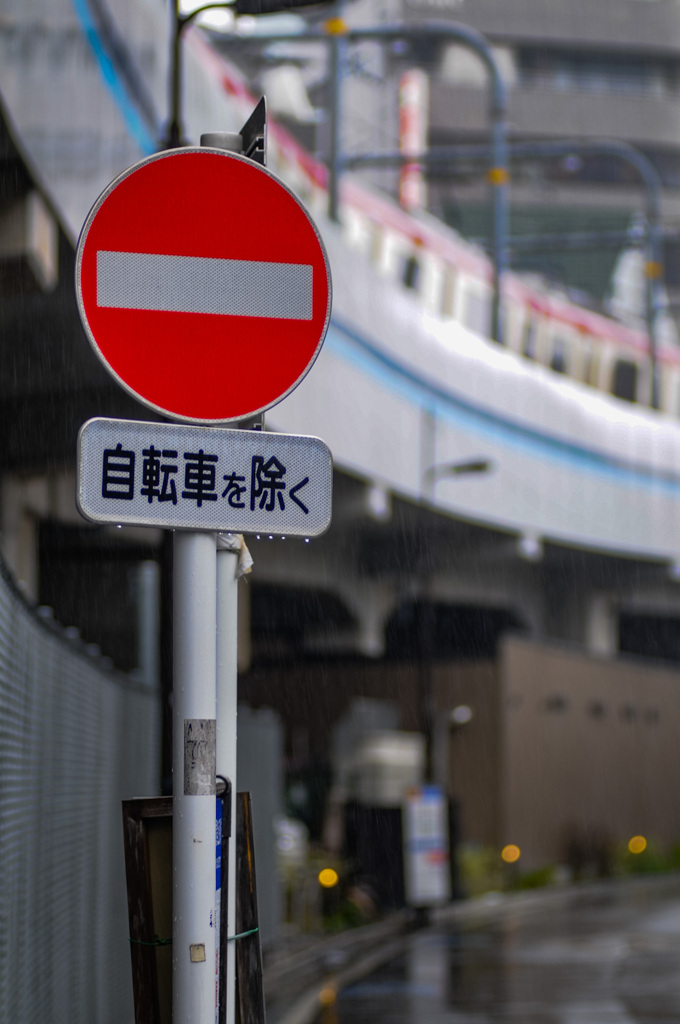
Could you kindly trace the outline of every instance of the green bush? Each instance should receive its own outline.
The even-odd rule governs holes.
[[[474,844],[463,844],[458,851],[458,864],[462,886],[466,896],[478,896],[491,891],[499,891],[503,889],[505,878],[504,865],[499,852],[496,848]]]
[[[680,847],[676,846],[671,850],[667,850],[654,841],[649,841],[644,851],[638,854],[631,853],[627,843],[623,843],[617,848],[615,856],[614,873],[618,875],[651,874],[677,869],[680,865]]]
[[[507,884],[507,888],[512,891],[518,891],[534,889],[545,887],[554,884],[556,872],[554,866],[545,866],[523,874],[516,874],[516,877],[509,880]]]
[[[458,854],[458,861],[462,886],[466,896],[472,897],[495,891],[519,891],[539,888],[555,884],[557,877],[556,869],[550,865],[522,873],[521,862],[509,864],[504,863],[499,850],[493,847],[472,845],[462,846]]]
[[[473,844],[463,844],[458,851],[458,863],[462,888],[465,896],[476,897],[490,892],[531,890],[556,884],[560,881],[560,870],[568,874],[567,869],[548,865],[523,873],[520,862],[505,865],[497,848]],[[631,853],[626,842],[608,845],[605,858],[600,849],[595,850],[592,861],[583,865],[577,873],[571,865],[572,877],[575,881],[585,877],[629,876],[639,874],[654,874],[666,871],[680,870],[680,842],[671,848],[666,848],[653,841],[648,841],[645,850],[638,854]]]

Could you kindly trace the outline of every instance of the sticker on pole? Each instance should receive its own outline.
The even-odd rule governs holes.
[[[149,157],[123,173],[101,195],[88,215],[77,247],[76,290],[81,320],[95,352],[119,383],[139,401],[175,420],[219,424],[254,416],[285,398],[305,376],[321,349],[331,314],[331,282],[327,255],[315,225],[295,195],[270,172],[252,160],[224,151],[203,148],[172,150]]]
[[[185,425],[96,418],[85,423],[78,434],[77,507],[90,522],[184,529],[315,537],[330,526],[332,490],[332,455],[324,442],[314,437]]]

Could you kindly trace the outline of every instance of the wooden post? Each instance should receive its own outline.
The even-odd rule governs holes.
[[[237,869],[236,890],[236,955],[237,1003],[240,1024],[266,1024],[266,1019],[263,988],[262,961],[257,898],[256,878],[250,793],[242,792],[237,797],[236,860]]]

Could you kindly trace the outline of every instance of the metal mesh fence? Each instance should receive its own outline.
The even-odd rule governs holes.
[[[54,625],[39,618],[21,598],[0,565],[0,1018],[25,1024],[131,1024],[133,1015],[120,800],[128,797],[155,795],[158,783],[159,708],[157,694],[104,667]]]

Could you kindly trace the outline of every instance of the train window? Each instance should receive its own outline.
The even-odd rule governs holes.
[[[402,277],[403,284],[408,288],[415,289],[418,287],[420,272],[420,265],[418,260],[414,254],[410,254],[405,260]]]
[[[501,311],[503,331],[503,343],[513,351],[517,350],[518,319],[519,314],[516,302],[506,298],[503,302]]]
[[[561,338],[556,338],[553,343],[553,348],[550,366],[553,371],[563,374],[567,372],[567,344],[565,340]]]
[[[456,313],[455,292],[456,294],[456,272],[451,267],[447,267],[444,274],[444,282],[442,292],[442,302],[441,311],[443,317],[455,317]]]
[[[615,396],[627,401],[635,402],[637,398],[638,368],[636,364],[627,360],[618,359],[615,363],[611,391]]]
[[[587,383],[592,383],[592,379],[594,358],[594,353],[592,348],[588,346],[581,349],[580,374],[580,379]]]
[[[422,260],[420,290],[421,297],[424,308],[435,315],[439,315],[442,308],[443,299],[442,299],[445,283],[445,273],[442,263],[424,252]]]
[[[490,311],[490,303],[487,295],[479,292],[472,288],[468,288],[466,292],[464,310],[464,322],[466,327],[479,334],[488,337],[490,333],[491,320]]]
[[[370,258],[375,264],[380,265],[382,257],[384,244],[384,232],[380,223],[374,223],[371,230]]]
[[[537,330],[534,318],[528,318],[524,327],[522,342],[522,354],[529,359],[537,359]]]
[[[590,353],[589,364],[587,368],[587,376],[584,376],[584,381],[594,387],[598,387],[600,379],[601,353],[599,349],[593,348]]]
[[[364,252],[370,242],[370,225],[361,217],[352,213],[346,218],[345,229],[350,246]]]
[[[410,253],[414,256],[413,251],[402,236],[386,230],[383,234],[382,256],[379,268],[384,275],[403,285]]]
[[[512,341],[513,329],[514,311],[513,304],[506,299],[503,299],[500,310],[501,326],[501,344],[511,349],[513,348]]]

